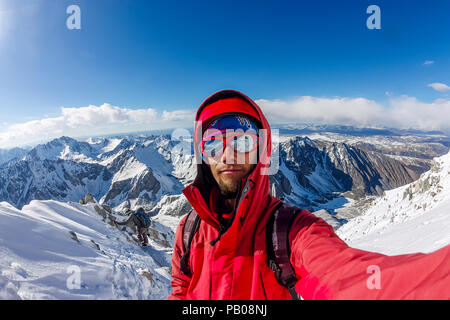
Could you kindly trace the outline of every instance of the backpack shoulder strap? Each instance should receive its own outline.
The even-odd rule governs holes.
[[[289,231],[296,216],[300,209],[296,207],[281,202],[275,209],[268,224],[266,238],[268,257],[268,265],[274,272],[278,282],[289,290],[293,300],[300,300],[299,296],[295,290],[295,284],[297,281],[294,269],[290,262],[290,256],[291,252],[289,242]]]
[[[180,260],[180,269],[182,273],[188,276],[192,276],[191,271],[189,267],[189,260],[191,244],[194,236],[197,231],[198,231],[201,219],[193,208],[188,215],[186,219],[185,223],[183,227],[183,243],[184,253]]]

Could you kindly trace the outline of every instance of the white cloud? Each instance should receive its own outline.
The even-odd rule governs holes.
[[[169,121],[177,120],[175,121],[182,120],[189,120],[194,121],[195,115],[193,111],[189,110],[175,110],[177,111],[173,111],[167,112],[169,111],[163,111],[162,115],[162,119],[165,120],[171,120]]]
[[[341,97],[327,98],[319,97],[303,96],[290,101],[272,100],[266,100],[262,99],[257,101],[270,122],[308,122],[320,124],[327,123],[335,123],[353,125],[369,125],[382,120],[383,116],[383,107],[374,101],[363,98],[351,98]]]
[[[73,108],[62,108],[62,114],[67,125],[72,128],[75,128],[79,126],[93,126],[107,124],[134,122],[152,122],[158,120],[158,115],[156,110],[150,108],[146,109],[133,109],[121,108],[116,106],[112,106],[108,104],[104,104],[98,107],[91,105],[87,107]]]
[[[427,60],[422,64],[425,65],[431,65],[435,63],[435,61],[431,60]]]
[[[391,101],[392,108],[388,112],[387,116],[392,117],[393,122],[398,124],[398,126],[406,128],[412,128],[424,130],[438,130],[450,133],[450,100],[444,99],[438,99],[431,103],[425,103],[418,100],[414,97],[403,96]]]
[[[53,118],[45,117],[45,118],[7,126],[5,130],[0,131],[0,148],[3,148],[31,143],[50,139],[65,135],[76,137],[80,136],[151,130],[155,130],[173,127],[183,121],[189,121],[188,125],[195,120],[193,111],[187,110],[163,111],[161,116],[155,109],[150,108],[144,109],[133,109],[117,107],[106,103],[100,106],[91,105],[86,107],[72,108],[61,108],[61,115]]]
[[[272,100],[257,100],[270,123],[304,123],[327,124],[337,124],[357,126],[378,126],[408,129],[431,130],[438,130],[450,133],[450,100],[444,99],[438,99],[431,103],[422,102],[413,97],[406,96],[390,97],[387,105],[381,105],[375,101],[362,98],[330,98],[303,96],[290,101]]]
[[[437,91],[442,92],[450,91],[450,87],[447,85],[443,83],[430,83],[432,84],[428,84],[428,86],[433,88],[433,89]]]

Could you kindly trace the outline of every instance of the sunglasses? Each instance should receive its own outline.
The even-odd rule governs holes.
[[[223,137],[221,134],[208,137],[202,140],[202,154],[209,158],[216,158],[221,156],[224,152],[227,145],[230,145],[236,152],[244,154],[251,152],[257,148],[260,142],[259,136],[251,133],[241,132],[232,135],[228,137]]]

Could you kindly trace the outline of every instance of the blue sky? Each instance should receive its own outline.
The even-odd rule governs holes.
[[[321,112],[335,107],[336,97],[358,104],[357,99],[363,99],[363,104],[371,110],[400,109],[398,117],[408,108],[415,110],[429,106],[435,111],[449,111],[450,59],[450,1],[246,1],[212,1],[68,0],[0,0],[0,133],[18,131],[17,125],[61,117],[62,109],[93,111],[79,108],[93,106],[116,107],[128,114],[133,110],[151,110],[158,113],[182,111],[188,121],[190,115],[207,96],[219,89],[234,88],[261,102],[275,122],[278,114],[272,109],[274,100],[284,102],[287,108],[304,108],[305,97],[314,97],[311,108],[328,102],[328,107],[317,107]],[[369,30],[366,26],[367,6],[377,4],[381,10],[381,30]],[[81,30],[68,30],[66,7],[74,4],[81,8]],[[444,129],[441,124],[431,125],[416,124],[423,129]],[[133,114],[127,128],[131,130],[137,122]],[[3,136],[3,143],[12,138],[12,134]],[[307,120],[324,119],[316,114]],[[113,121],[115,125],[111,132],[117,129],[121,122]],[[411,119],[404,126],[415,126]],[[73,124],[70,133],[77,134]],[[300,112],[295,121],[302,121]],[[349,125],[360,120],[352,118]],[[363,124],[371,124],[369,118]]]

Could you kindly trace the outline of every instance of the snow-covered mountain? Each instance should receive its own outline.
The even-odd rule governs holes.
[[[132,239],[131,233],[119,230],[100,214],[99,206],[94,203],[83,205],[71,202],[67,203],[52,201],[34,201],[19,210],[5,202],[0,202],[0,299],[165,299],[170,291],[170,262],[173,239],[173,232],[170,227],[162,225],[154,218],[151,230],[150,246],[144,249],[137,245]]]
[[[425,131],[410,129],[403,129],[388,127],[367,127],[361,126],[361,127],[346,125],[320,124],[308,123],[292,123],[288,124],[279,124],[271,125],[272,129],[278,129],[281,134],[298,135],[303,135],[326,134],[358,137],[379,137],[383,136],[388,137],[414,137],[416,138],[423,137],[429,140],[430,136],[434,141],[439,136],[439,141],[448,143],[450,141],[449,137],[439,131]]]
[[[127,205],[144,205],[152,206],[158,202],[163,194],[179,194],[184,186],[181,182],[186,173],[177,171],[171,160],[171,153],[172,147],[170,137],[166,136],[150,136],[143,138],[118,138],[90,140],[86,142],[82,142],[66,137],[56,139],[46,144],[35,147],[21,159],[14,159],[0,166],[0,200],[6,201],[19,208],[33,200],[43,200],[76,201],[81,198],[87,193],[94,195],[97,199],[114,207],[122,204]],[[179,176],[174,176],[178,172]]]
[[[103,138],[91,138],[85,141],[64,137],[37,146],[19,158],[14,158],[0,165],[0,201],[6,201],[19,209],[34,200],[78,201],[88,192],[101,202],[119,209],[141,205],[148,210],[160,210],[155,206],[166,196],[180,196],[182,188],[194,179],[196,170],[189,140],[182,142],[172,139],[170,135],[140,135]],[[434,154],[442,154],[449,149],[438,142],[440,138],[427,136],[428,141],[434,140],[435,147],[426,147],[423,138],[403,137],[394,143],[389,136],[367,136],[361,137],[337,135],[334,142],[329,133],[319,132],[311,139],[304,136],[280,135],[279,142],[279,170],[271,178],[271,189],[273,194],[293,204],[315,211],[342,195],[356,199],[369,195],[375,195],[415,180],[421,173],[429,168],[430,156]]]
[[[395,189],[384,192],[383,196],[374,198],[359,206],[360,214],[338,229],[338,234],[345,240],[350,241],[351,245],[356,247],[388,254],[396,254],[412,252],[429,252],[450,244],[450,153],[433,160],[429,171],[421,175],[419,179],[411,183]]]
[[[10,149],[0,149],[0,165],[9,161],[10,161],[15,158],[19,159],[29,152],[28,151],[28,150],[21,148],[14,148]]]
[[[357,128],[350,126],[299,124],[290,124],[292,125],[274,126],[282,135],[308,137],[312,140],[333,143],[337,142],[356,147],[364,151],[374,151],[399,160],[406,164],[415,171],[421,173],[429,170],[429,161],[435,157],[445,154],[449,151],[450,145],[450,137],[440,132],[425,132],[414,130],[404,130],[392,128]]]
[[[271,177],[272,187],[272,193],[295,205],[300,205],[313,211],[325,203],[343,194],[347,197],[358,199],[367,195],[377,195],[387,190],[409,183],[417,178],[419,175],[399,160],[387,156],[381,153],[363,150],[345,143],[329,142],[320,140],[314,141],[306,137],[293,136],[280,143],[280,169],[277,174]]]

